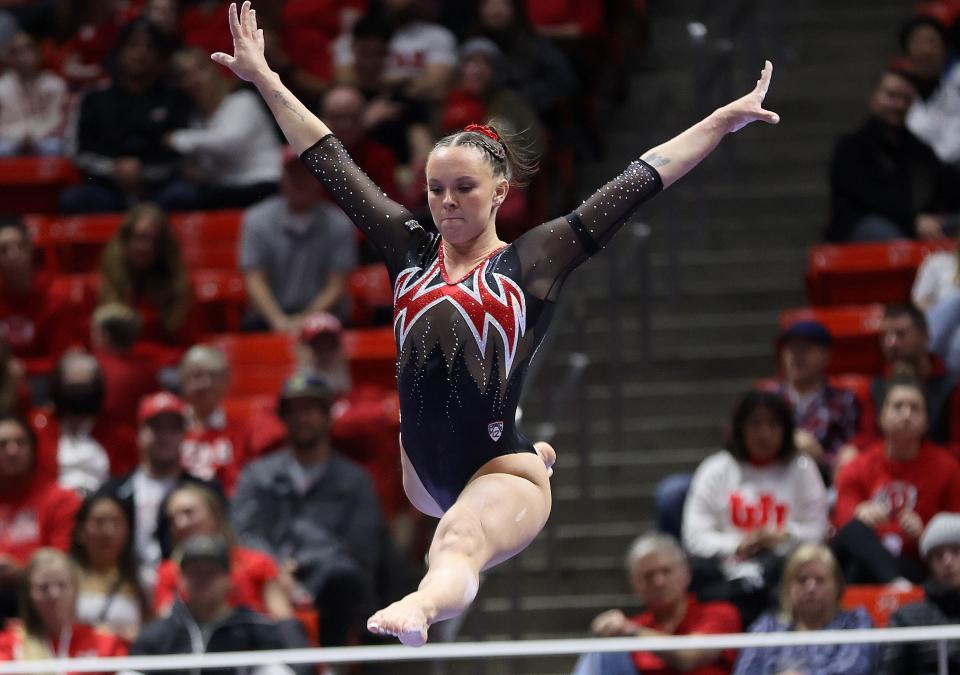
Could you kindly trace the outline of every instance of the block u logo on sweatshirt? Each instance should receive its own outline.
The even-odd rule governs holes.
[[[729,501],[730,517],[733,525],[739,529],[749,530],[766,527],[777,529],[781,529],[785,526],[789,509],[789,505],[783,502],[778,502],[772,494],[766,493],[760,493],[754,501],[745,497],[738,492],[732,492]]]

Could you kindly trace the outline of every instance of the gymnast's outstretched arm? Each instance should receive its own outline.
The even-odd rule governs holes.
[[[293,95],[270,68],[264,56],[264,32],[257,27],[256,12],[249,1],[244,1],[238,12],[236,3],[231,3],[227,14],[234,45],[234,55],[218,52],[210,55],[214,61],[230,69],[238,77],[255,85],[266,102],[289,143],[357,227],[377,246],[393,274],[413,232],[407,225],[414,217],[406,208],[390,199],[359,168],[327,126]]]
[[[583,203],[567,216],[549,221],[530,230],[515,241],[515,246],[525,271],[524,282],[526,289],[537,297],[555,300],[564,279],[576,267],[605,245],[643,203],[679,179],[707,157],[716,147],[726,134],[734,132],[755,121],[777,124],[780,118],[776,113],[763,109],[762,104],[771,80],[773,66],[768,60],[754,89],[746,95],[718,109],[706,118],[673,138],[649,150],[617,177],[589,196]]]

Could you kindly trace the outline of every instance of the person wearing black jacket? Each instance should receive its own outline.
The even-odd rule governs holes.
[[[960,623],[960,513],[940,513],[930,520],[920,540],[920,550],[930,569],[931,575],[924,587],[926,595],[922,601],[904,606],[892,615],[889,627],[941,626]],[[883,652],[881,675],[934,675],[940,672],[938,642],[888,643]],[[949,672],[960,672],[960,643],[946,642]]]
[[[830,217],[825,234],[826,240],[837,242],[862,241],[884,241],[896,239],[935,239],[944,237],[948,216],[959,208],[960,178],[950,167],[939,160],[933,150],[905,127],[906,115],[918,93],[909,72],[893,68],[884,72],[869,100],[869,118],[858,130],[840,138],[835,146],[830,173],[831,200]]]
[[[186,95],[166,83],[167,62],[173,46],[159,28],[144,19],[136,19],[123,29],[116,43],[111,85],[103,89],[94,90],[85,95],[81,103],[75,133],[74,164],[87,180],[65,189],[61,195],[60,206],[62,211],[72,213],[122,211],[142,200],[154,201],[166,210],[190,209],[194,193],[180,176],[181,157],[164,142],[171,132],[188,126],[191,107]]]
[[[271,650],[301,646],[296,637],[302,634],[294,619],[285,621],[292,626],[277,624],[245,607],[232,607],[229,600],[231,588],[229,548],[221,536],[197,535],[187,540],[183,545],[180,562],[183,597],[175,603],[169,615],[148,625],[130,647],[130,655],[204,654],[224,652]],[[207,669],[202,670],[166,671],[170,673],[188,675],[215,673],[219,675],[293,675],[294,670],[282,664],[262,666]],[[304,667],[304,673],[312,672],[312,666]]]

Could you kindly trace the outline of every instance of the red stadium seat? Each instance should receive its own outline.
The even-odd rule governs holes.
[[[34,213],[56,213],[59,206],[59,193],[63,187],[79,182],[80,177],[69,160],[62,157],[10,157],[0,159],[0,202],[3,212],[19,214]]]
[[[911,288],[918,268],[924,257],[931,251],[948,249],[957,246],[953,240],[945,240],[940,242],[923,244],[906,241],[886,243],[827,245],[812,247],[808,255],[806,278],[808,298],[812,305],[836,305],[878,302],[883,303],[895,303],[909,301]]]
[[[251,333],[247,334],[229,334],[213,336],[209,342],[219,347],[225,352],[231,367],[231,379],[227,394],[229,398],[260,396],[275,396],[285,380],[294,369],[296,364],[295,341],[290,335],[282,333]]]
[[[373,329],[346,331],[343,337],[344,349],[350,364],[351,377],[356,385],[368,384],[380,386],[392,389],[396,387],[396,352],[394,334],[391,327]]]
[[[882,585],[858,585],[847,587],[841,602],[843,609],[848,611],[858,607],[863,607],[873,620],[876,627],[886,627],[891,616],[900,606],[921,600],[924,595],[923,587],[915,586],[909,590],[894,590]]]
[[[243,419],[253,419],[258,415],[271,412],[274,408],[277,398],[273,395],[257,395],[249,396],[228,398],[223,401],[223,407],[228,418]]]
[[[197,302],[203,309],[203,321],[204,329],[209,332],[226,332],[239,330],[240,321],[247,302],[245,286],[243,277],[239,272],[221,269],[195,270],[191,275]]]
[[[822,323],[830,332],[833,338],[832,357],[828,369],[830,374],[849,373],[857,373],[871,375],[878,373],[882,368],[883,360],[879,337],[879,331],[884,309],[881,304],[841,307],[816,307],[788,310],[781,313],[780,324],[782,328],[801,320],[813,320]]]
[[[185,265],[191,269],[238,269],[237,254],[239,235],[243,211],[231,210],[227,211],[180,213],[171,215],[171,220],[181,245],[181,249]]]
[[[351,325],[356,326],[369,326],[374,324],[378,318],[385,318],[388,323],[392,312],[393,296],[393,291],[385,265],[381,263],[361,266],[351,272],[348,279],[348,291],[351,303]]]

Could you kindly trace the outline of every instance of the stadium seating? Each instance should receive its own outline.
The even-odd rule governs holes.
[[[879,303],[869,305],[838,307],[814,307],[786,310],[781,313],[780,318],[781,329],[799,320],[814,320],[823,324],[830,332],[833,338],[832,357],[827,371],[832,374],[853,373],[872,375],[881,370],[883,362],[879,336],[879,331],[884,309]]]
[[[923,587],[915,586],[908,590],[897,590],[881,585],[857,585],[847,587],[842,598],[841,604],[844,610],[850,610],[862,606],[872,618],[876,627],[887,627],[890,617],[900,606],[921,600],[924,594]]]
[[[916,272],[924,257],[933,250],[949,250],[957,245],[952,239],[934,243],[919,243],[907,241],[862,244],[826,245],[812,247],[808,255],[806,282],[808,298],[812,305],[832,305],[855,304],[875,302],[886,303],[904,302],[908,300]]]
[[[63,187],[79,182],[80,178],[69,159],[61,157],[9,157],[0,159],[0,201],[4,213],[13,214],[38,213],[53,213],[57,211],[59,203],[59,193]]]
[[[380,263],[361,266],[352,271],[348,279],[348,292],[351,303],[351,325],[356,326],[367,326],[391,322],[393,298],[393,291],[385,265]]]

